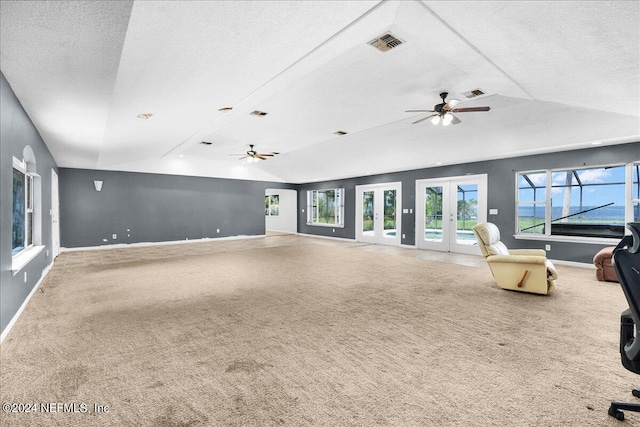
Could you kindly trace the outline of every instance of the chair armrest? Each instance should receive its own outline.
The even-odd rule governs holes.
[[[546,251],[542,249],[510,249],[509,252],[512,255],[525,255],[542,256],[546,257]]]
[[[486,258],[487,262],[517,263],[528,264],[546,264],[546,258],[542,256],[528,255],[491,255]]]

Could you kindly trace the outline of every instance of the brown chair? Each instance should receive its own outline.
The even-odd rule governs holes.
[[[596,276],[599,281],[603,281],[618,282],[618,279],[616,273],[612,264],[612,258],[614,247],[606,247],[599,251],[593,258],[593,262],[596,267]]]
[[[492,223],[484,222],[473,227],[473,231],[481,251],[488,263],[492,273],[500,288],[540,294],[550,294],[555,290],[558,274],[554,266],[546,257],[546,252],[541,249],[517,249],[509,250],[500,240],[500,232],[496,225]]]

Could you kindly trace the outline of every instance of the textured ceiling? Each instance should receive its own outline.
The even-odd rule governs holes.
[[[587,147],[597,141],[607,145],[640,141],[640,2],[630,1],[406,1],[107,1],[0,1],[0,67],[60,166],[293,182],[306,182],[465,162]],[[459,113],[460,125],[441,127],[427,121],[412,125],[421,115],[404,110],[433,108],[443,90],[464,101],[461,106],[490,105],[491,112]],[[260,152],[276,151],[282,154],[265,162],[244,164],[231,154],[247,151],[250,143]],[[389,30],[405,43],[383,54],[366,43]],[[468,101],[461,93],[480,87],[487,94]],[[249,115],[254,109],[269,113],[263,117]],[[137,118],[139,113],[153,113],[148,121]],[[217,111],[223,107],[233,107],[228,113]],[[349,132],[343,136],[333,134],[338,130]]]

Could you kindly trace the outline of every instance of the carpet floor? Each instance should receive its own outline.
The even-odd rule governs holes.
[[[357,247],[312,243],[294,236],[281,245],[230,242],[62,253],[0,348],[0,402],[5,403],[36,403],[37,413],[0,413],[0,425],[110,426],[114,425],[193,426],[617,426],[621,423],[606,414],[611,400],[633,401],[630,391],[639,379],[621,366],[618,350],[619,314],[627,306],[619,284],[598,282],[592,270],[559,265],[558,293],[548,297],[501,290],[495,284],[488,269],[449,264],[361,250]],[[627,413],[626,426],[640,425],[640,414]]]

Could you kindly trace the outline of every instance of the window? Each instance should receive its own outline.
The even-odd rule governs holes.
[[[538,171],[517,173],[517,209],[516,228],[518,235],[529,234],[592,237],[619,238],[625,234],[625,222],[633,220],[626,213],[626,206],[632,206],[633,216],[637,218],[640,201],[638,186],[638,164],[625,166],[619,165],[600,167]],[[633,195],[630,201],[625,195],[627,168],[633,169]]]
[[[27,172],[25,162],[14,158],[13,165],[13,198],[12,221],[12,255],[16,255],[33,245],[34,204],[33,203],[33,176]]]
[[[265,216],[279,216],[279,195],[265,195]]]
[[[547,172],[533,172],[531,173],[523,173],[518,175],[518,211],[516,224],[518,233],[533,233],[537,234],[544,233],[544,229],[546,214],[546,190]]]
[[[337,189],[317,190],[311,190],[307,192],[307,223],[311,225],[321,225],[344,226],[344,207],[343,203],[344,195],[344,188]]]

